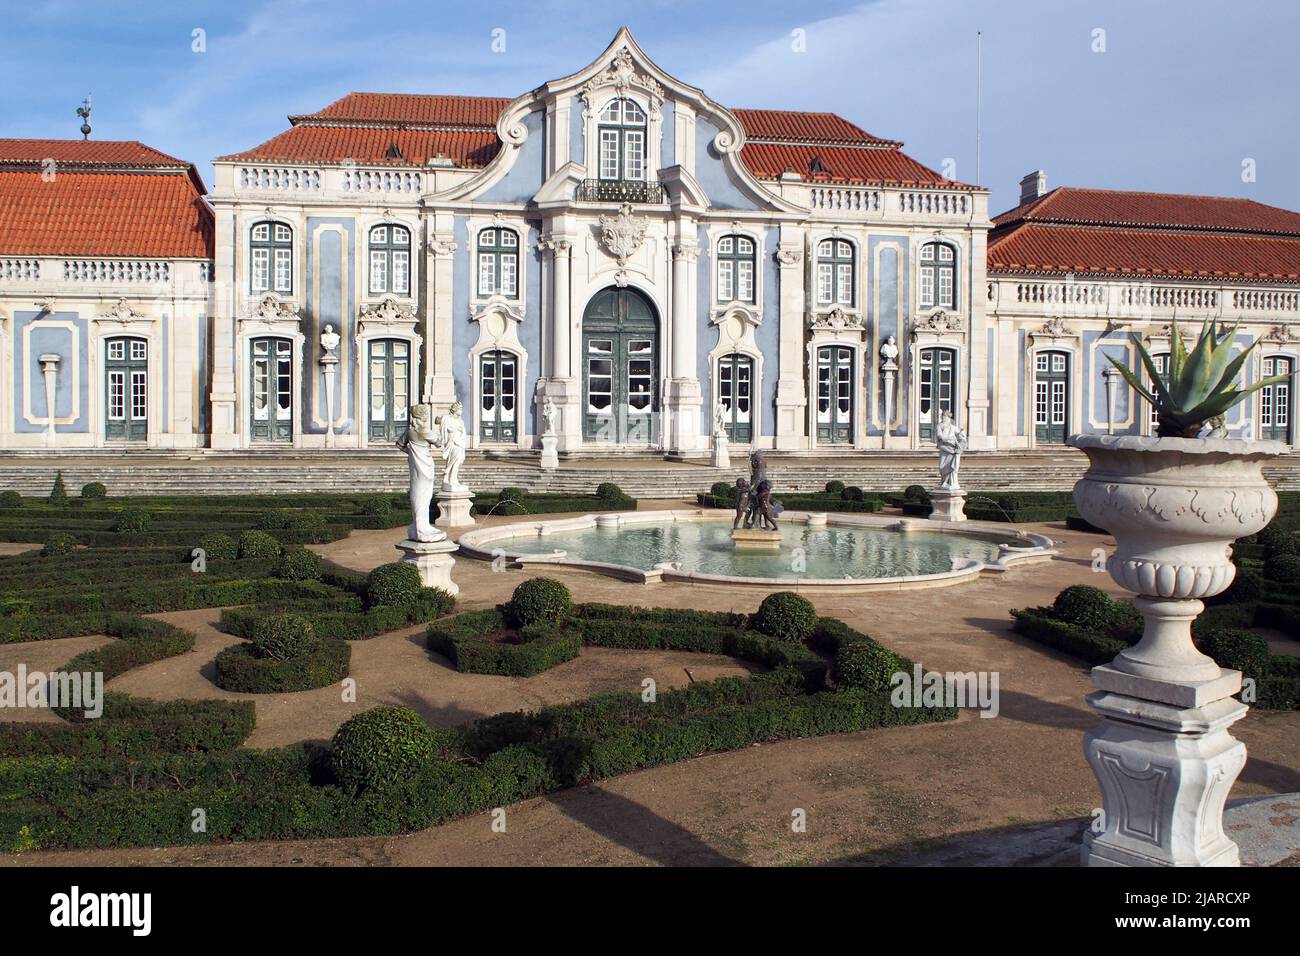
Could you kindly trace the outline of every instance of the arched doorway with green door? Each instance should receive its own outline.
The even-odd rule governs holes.
[[[584,312],[582,330],[583,437],[585,441],[620,445],[651,446],[657,441],[659,430],[659,326],[656,308],[641,292],[628,288],[607,288],[593,295]]]

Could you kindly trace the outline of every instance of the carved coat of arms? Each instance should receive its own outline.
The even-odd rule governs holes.
[[[604,215],[598,217],[602,230],[601,239],[608,252],[617,259],[620,266],[624,266],[629,258],[637,251],[644,241],[648,222],[643,218],[633,215],[631,205],[624,203],[616,216]]]

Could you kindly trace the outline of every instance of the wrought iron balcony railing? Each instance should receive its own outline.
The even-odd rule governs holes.
[[[664,203],[664,190],[660,182],[589,179],[582,182],[578,190],[577,198],[581,201],[598,201],[638,203]]]

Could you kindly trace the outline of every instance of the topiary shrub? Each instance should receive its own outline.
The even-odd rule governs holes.
[[[368,575],[366,588],[367,602],[370,606],[400,606],[410,604],[419,596],[422,588],[422,581],[418,570],[412,563],[394,562],[374,568]]]
[[[793,643],[803,643],[813,632],[817,623],[817,614],[814,606],[807,598],[789,591],[771,593],[764,598],[750,622],[752,628],[770,637]]]
[[[1127,629],[1132,627],[1136,618],[1140,621],[1133,606],[1113,600],[1105,591],[1095,587],[1083,585],[1067,587],[1057,595],[1053,608],[1058,619],[1085,629],[1105,633],[1118,629]]]
[[[107,497],[107,488],[103,483],[95,481],[83,485],[80,491],[80,496],[84,499],[97,499]]]
[[[1271,523],[1255,535],[1255,543],[1264,548],[1269,555],[1276,553],[1281,554],[1292,554],[1297,552],[1297,539],[1289,523],[1279,518],[1275,518]]]
[[[522,503],[526,495],[525,489],[514,486],[502,488],[498,496],[498,501],[510,501]]]
[[[532,625],[556,623],[569,614],[572,604],[570,591],[564,584],[551,578],[540,577],[527,580],[516,587],[507,608],[509,617],[514,625],[520,627]]]
[[[238,553],[239,559],[252,560],[267,560],[277,557],[280,552],[280,543],[276,538],[263,531],[245,531],[239,538]]]
[[[255,621],[251,643],[257,656],[275,660],[284,661],[311,653],[319,648],[321,642],[307,618],[292,614],[269,614]]]
[[[448,742],[448,734],[435,732],[412,709],[405,707],[381,707],[366,711],[347,720],[335,734],[332,743],[331,765],[338,783],[346,789],[356,792],[409,780],[437,758]]]
[[[628,497],[619,486],[611,482],[602,482],[596,487],[596,496],[604,501],[620,500]]]
[[[929,492],[923,486],[914,484],[906,487],[903,493],[904,498],[910,501],[922,503],[931,503]]]
[[[318,538],[325,531],[325,518],[318,512],[285,508],[275,508],[262,513],[258,520],[258,528],[265,530],[291,530],[311,533]]]
[[[78,542],[75,536],[66,532],[55,532],[48,536],[41,551],[42,556],[56,556],[71,553],[76,547]]]
[[[67,505],[68,501],[68,496],[61,470],[57,471],[55,480],[48,498],[49,504],[60,505]]]
[[[710,488],[710,494],[715,497],[726,499],[734,499],[736,493],[736,489],[735,485],[724,481],[717,481],[712,484]]]
[[[321,559],[319,555],[306,548],[299,547],[285,552],[281,557],[276,567],[274,576],[281,579],[298,581],[319,580],[321,576]]]
[[[8,491],[0,492],[0,510],[11,510],[22,506],[23,499],[20,493],[10,490]]]
[[[113,530],[118,533],[130,533],[135,534],[142,533],[147,530],[150,522],[150,513],[140,508],[126,508],[118,513],[113,526]]]
[[[861,501],[865,499],[865,494],[862,488],[857,486],[850,486],[843,489],[840,494],[842,499],[848,501]]]
[[[835,494],[841,494],[845,489],[845,485],[843,481],[837,480],[831,480],[825,484],[824,489],[826,493]]]
[[[378,517],[389,517],[393,511],[392,500],[386,496],[377,495],[368,497],[362,502],[361,510],[363,514]]]
[[[1248,677],[1261,677],[1270,670],[1270,649],[1264,638],[1250,631],[1235,629],[1221,629],[1204,634],[1196,642],[1202,652],[1213,658],[1222,667],[1240,671]]]
[[[1285,584],[1300,584],[1300,555],[1274,552],[1271,552],[1264,565],[1264,572],[1265,576],[1275,582]]]
[[[1206,604],[1238,604],[1258,601],[1263,599],[1265,594],[1265,579],[1262,573],[1252,568],[1244,568],[1238,567],[1232,584],[1218,595],[1206,599]]]
[[[870,691],[890,691],[892,674],[906,669],[897,655],[873,641],[867,642],[843,642],[836,652],[833,671],[837,683]]]
[[[199,547],[206,553],[206,557],[210,560],[231,560],[236,558],[238,554],[238,547],[234,539],[225,533],[215,532],[204,535],[200,540]]]

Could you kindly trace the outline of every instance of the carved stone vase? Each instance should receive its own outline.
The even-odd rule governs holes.
[[[1277,510],[1278,498],[1262,476],[1262,463],[1286,450],[1282,442],[1099,435],[1080,435],[1070,441],[1089,456],[1090,467],[1073,491],[1081,516],[1114,535],[1117,547],[1105,566],[1115,582],[1137,595],[1133,602],[1145,620],[1142,640],[1091,672],[1096,691],[1087,700],[1105,721],[1085,736],[1085,753],[1099,782],[1104,803],[1101,829],[1085,836],[1083,858],[1087,865],[1237,865],[1237,846],[1223,833],[1222,812],[1229,790],[1245,763],[1245,747],[1227,731],[1249,709],[1232,696],[1242,689],[1242,673],[1222,668],[1194,646],[1190,625],[1205,607],[1201,599],[1222,593],[1235,579],[1230,543],[1265,528]]]

